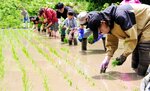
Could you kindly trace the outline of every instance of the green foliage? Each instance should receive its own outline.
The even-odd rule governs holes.
[[[28,12],[30,17],[31,16],[36,16],[38,12],[41,7],[48,7],[54,9],[56,4],[59,2],[60,2],[59,0],[1,0],[0,5],[0,28],[9,28],[11,27],[16,28],[20,28],[23,22],[22,23],[23,19],[23,16],[21,16],[21,9],[25,8]],[[82,11],[86,10],[86,9],[88,6],[88,2],[83,2],[82,0],[78,1],[70,0],[61,0],[61,1],[62,2],[67,6],[73,7],[72,8],[76,11],[74,12],[78,13]],[[80,2],[82,1],[82,3]]]
[[[87,10],[90,11],[95,10],[99,11],[103,9],[101,8],[105,8],[105,3],[109,4],[110,5],[113,3],[121,2],[123,0],[85,0],[89,2],[90,2]]]
[[[10,0],[4,1],[4,0],[0,2],[0,11],[1,9],[0,14],[0,27],[3,28],[12,27],[16,27],[16,25],[20,25],[21,20],[20,22],[20,18],[17,17],[20,16],[20,10],[19,12],[20,5],[18,0]]]
[[[23,18],[20,13],[21,13],[21,9],[24,8],[28,11],[30,17],[31,16],[36,16],[38,12],[41,7],[48,7],[54,9],[56,4],[60,1],[60,0],[1,0],[0,5],[0,28],[9,28],[11,27],[16,28],[20,28],[22,24]],[[103,10],[113,3],[118,5],[122,0],[61,0],[63,2],[65,6],[69,6],[73,8],[77,14],[81,12],[82,11],[99,11]],[[149,0],[143,0],[140,2],[144,3],[149,4],[150,2]]]

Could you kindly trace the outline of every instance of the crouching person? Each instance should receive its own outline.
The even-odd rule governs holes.
[[[68,11],[67,16],[67,17],[64,22],[64,28],[66,28],[65,33],[66,31],[69,35],[68,34],[69,38],[69,45],[72,45],[72,42],[74,42],[74,45],[77,45],[77,40],[75,36],[75,34],[77,30],[77,25],[76,18],[74,16],[74,12],[72,11]]]
[[[101,66],[101,71],[102,73],[105,72],[106,68],[107,68],[111,58],[118,47],[119,38],[125,40],[124,43],[125,46],[124,51],[120,56],[116,58],[117,64],[118,66],[123,64],[126,60],[128,56],[132,53],[132,67],[133,69],[137,69],[137,74],[141,76],[144,76],[146,73],[148,66],[150,63],[150,35],[150,6],[143,4],[124,4],[126,5],[122,5],[118,6],[112,5],[104,10],[105,11],[100,12],[97,16],[93,17],[89,20],[89,27],[93,32],[95,38],[97,39],[98,35],[98,33],[107,34],[106,39],[106,44],[107,52],[106,56],[102,62]]]
[[[47,22],[47,26],[45,28],[48,32],[49,36],[51,36],[51,35],[55,37],[57,37],[56,34],[56,33],[58,29],[58,19],[56,13],[57,12],[50,8],[41,8],[39,11],[39,16],[44,18],[43,24],[44,22],[46,24]],[[52,31],[51,32],[51,30],[52,30]]]
[[[32,29],[38,30],[39,33],[41,28],[42,23],[43,22],[39,20],[41,19],[37,16],[32,16],[31,18],[30,16],[30,21],[32,21],[34,25],[33,25]]]
[[[101,34],[98,35],[100,36],[96,39],[93,39],[93,37],[91,37],[93,32],[93,30],[92,32],[88,25],[90,19],[93,17],[97,16],[99,13],[96,11],[92,11],[88,13],[86,12],[82,12],[78,15],[78,19],[80,26],[86,26],[86,29],[84,29],[84,33],[82,37],[82,40],[80,36],[80,40],[82,43],[81,49],[84,51],[87,50],[87,40],[88,38],[88,43],[92,44],[96,42],[101,39],[102,39],[105,51],[106,51],[105,42],[105,36],[104,36]],[[90,38],[90,42],[89,40]],[[92,38],[92,41],[91,39]]]

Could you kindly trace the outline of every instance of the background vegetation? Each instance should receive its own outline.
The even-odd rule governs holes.
[[[20,14],[22,8],[25,8],[28,12],[30,16],[34,16],[38,14],[37,13],[40,7],[49,7],[54,9],[56,2],[57,4],[60,0],[1,0],[0,5],[0,28],[9,28],[11,27],[16,28],[20,28],[21,26],[22,20],[22,16]],[[99,11],[104,9],[110,5],[111,3],[115,3],[119,4],[122,0],[61,0],[66,6],[70,6],[78,13],[82,11],[90,11],[95,10]],[[140,2],[150,4],[150,1],[148,0],[143,0]]]

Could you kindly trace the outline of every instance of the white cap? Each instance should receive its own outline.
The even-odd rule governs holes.
[[[79,21],[79,24],[85,24],[86,22],[86,21],[88,14],[87,12],[81,12],[77,17]]]

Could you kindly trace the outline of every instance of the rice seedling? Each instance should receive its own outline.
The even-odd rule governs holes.
[[[63,47],[59,48],[64,52],[69,53],[70,52],[68,48]]]
[[[94,42],[94,38],[93,35],[90,35],[87,40],[88,40],[88,43],[93,43]]]
[[[64,39],[64,43],[68,43],[68,38],[65,37]]]
[[[3,79],[4,77],[5,72],[4,63],[4,57],[2,51],[2,47],[0,47],[0,79]]]
[[[47,78],[45,76],[44,79],[43,83],[45,91],[51,91],[53,90],[50,90],[49,86],[48,85]]]
[[[12,47],[11,51],[12,50],[13,57],[15,61],[18,65],[22,73],[22,77],[23,87],[24,91],[31,91],[31,84],[30,84],[27,76],[26,71],[23,65],[20,63],[19,58],[15,50],[14,43],[13,44],[11,40],[10,39],[10,43]]]
[[[114,59],[112,62],[112,66],[114,67],[118,66],[116,65],[121,63],[120,62]]]

